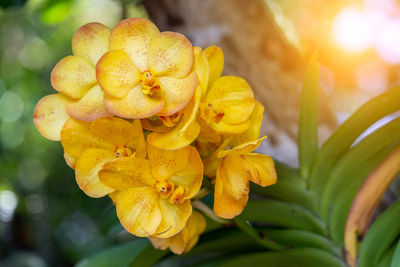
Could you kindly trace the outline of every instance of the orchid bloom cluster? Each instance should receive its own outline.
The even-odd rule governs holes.
[[[224,57],[221,49],[214,46],[204,49],[193,47],[190,41],[181,34],[172,32],[161,32],[150,20],[135,18],[121,21],[112,30],[99,23],[90,23],[83,26],[74,34],[72,41],[73,55],[60,60],[51,73],[51,84],[58,93],[46,96],[39,101],[34,112],[34,122],[39,132],[48,139],[61,142],[67,164],[75,170],[76,182],[83,192],[93,198],[109,196],[115,205],[118,218],[126,230],[134,235],[149,238],[155,247],[163,249],[169,248],[177,254],[190,251],[206,227],[205,219],[201,213],[192,210],[191,200],[198,198],[204,179],[209,179],[213,185],[215,214],[226,219],[234,218],[242,212],[248,200],[249,180],[264,187],[276,183],[274,163],[270,156],[253,153],[264,138],[258,140],[264,107],[254,99],[253,90],[244,79],[233,76],[222,76]]]

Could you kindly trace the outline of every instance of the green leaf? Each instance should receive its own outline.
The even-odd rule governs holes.
[[[302,230],[288,229],[266,229],[261,229],[259,230],[265,237],[273,240],[281,244],[285,245],[289,247],[303,247],[316,248],[324,250],[340,257],[342,251],[334,245],[332,241],[320,235],[310,232]]]
[[[325,224],[317,218],[309,211],[300,206],[279,201],[273,200],[252,200],[247,203],[246,207],[240,217],[245,221],[265,223],[294,229],[298,229],[310,231],[323,235],[327,235]]]
[[[268,249],[275,250],[281,250],[286,248],[282,245],[265,237],[260,237],[259,232],[246,222],[239,216],[234,219],[234,220],[238,228],[249,235],[254,240],[262,246]]]
[[[124,243],[104,250],[89,256],[78,263],[75,267],[107,267],[111,266],[116,267],[128,267],[135,257],[143,250],[148,246],[149,242],[147,239],[142,238],[138,238],[131,242]]]
[[[304,179],[299,172],[299,170],[295,168],[289,166],[277,160],[275,160],[275,168],[277,172],[278,178],[279,179],[284,179],[284,180],[301,187],[304,188],[306,187],[306,183]]]
[[[280,175],[277,183],[271,186],[266,187],[262,187],[256,184],[252,183],[250,185],[250,192],[256,194],[268,197],[290,203],[293,203],[301,206],[311,211],[316,214],[317,212],[318,199],[314,193],[304,188],[292,183]]]
[[[358,267],[375,267],[381,257],[384,253],[396,239],[400,233],[400,200],[398,200],[393,204],[379,216],[370,228],[361,244],[359,252],[359,258]]]
[[[352,203],[356,195],[364,181],[367,177],[379,164],[383,160],[397,147],[395,146],[384,149],[372,157],[351,174],[349,174],[350,179],[345,183],[341,187],[335,199],[332,204],[332,209],[328,225],[330,230],[331,236],[334,242],[340,245],[343,245],[344,239],[344,233],[346,222],[347,217]]]
[[[350,175],[366,161],[384,148],[390,146],[391,144],[400,140],[400,118],[397,118],[378,129],[362,140],[346,152],[337,163],[330,173],[323,191],[321,202],[321,215],[324,220],[327,220],[332,203],[341,186],[349,179],[351,179]]]
[[[308,177],[313,162],[318,151],[318,85],[320,65],[317,60],[317,53],[314,53],[308,63],[302,88],[300,109],[299,130],[298,142],[299,150],[300,171],[303,177]]]
[[[322,250],[311,248],[297,248],[287,251],[271,252],[255,253],[246,255],[242,255],[235,257],[231,260],[226,261],[220,266],[225,267],[231,267],[256,266],[281,267],[295,266],[298,267],[343,267],[346,265],[338,259],[327,252]]]
[[[378,267],[391,267],[391,264],[392,260],[395,250],[395,246],[393,246],[388,250],[387,250],[379,260],[377,266]]]
[[[324,144],[318,153],[311,172],[309,183],[309,187],[319,195],[321,194],[326,182],[326,180],[333,167],[342,155],[366,129],[370,127],[373,123],[389,114],[393,113],[400,110],[400,87],[395,87],[378,96],[375,97],[363,105],[340,126],[334,133]]]
[[[392,254],[390,267],[396,267],[400,266],[400,240],[398,241],[396,246],[393,246],[393,254]]]
[[[150,267],[152,266],[160,260],[167,255],[171,253],[169,249],[163,250],[161,250],[154,248],[152,244],[148,244],[146,248],[141,251],[134,259],[130,265],[132,267],[138,266],[143,267]]]

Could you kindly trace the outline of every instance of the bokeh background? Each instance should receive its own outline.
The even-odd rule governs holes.
[[[64,163],[62,149],[59,143],[46,140],[36,131],[32,121],[33,108],[39,99],[54,92],[50,84],[50,73],[57,61],[71,53],[71,39],[74,32],[82,25],[89,22],[98,21],[112,28],[122,18],[148,16],[140,0],[27,0],[0,0],[0,266],[70,266],[91,253],[132,238],[124,232],[116,219],[114,209],[109,199],[92,199],[83,194],[75,184],[73,171]],[[266,0],[275,21],[291,44],[306,58],[317,49],[322,66],[320,78],[321,87],[330,100],[337,118],[340,123],[365,101],[391,87],[400,83],[400,5],[397,0],[330,1],[308,0],[296,0],[290,1]]]

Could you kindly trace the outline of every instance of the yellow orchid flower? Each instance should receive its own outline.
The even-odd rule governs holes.
[[[103,101],[104,93],[101,89],[96,80],[96,64],[103,54],[107,52],[109,47],[109,39],[111,30],[101,23],[90,23],[83,26],[77,30],[72,39],[72,47],[73,55],[65,57],[58,62],[51,73],[51,83],[54,89],[56,90],[68,99],[66,103],[66,111],[71,117],[79,120],[92,121],[98,118],[109,115],[105,108]]]
[[[117,215],[121,223],[129,233],[142,237],[169,238],[182,230],[192,212],[190,200],[200,190],[203,176],[203,166],[199,155],[195,149],[189,146],[176,150],[162,150],[147,144],[148,159],[135,157],[115,159],[105,164],[99,174],[101,182],[109,187],[119,191],[117,195],[110,196],[116,204]]]
[[[199,237],[204,231],[206,227],[206,221],[203,215],[197,211],[193,211],[192,215],[189,218],[184,228],[180,232],[173,236],[169,238],[163,238],[149,237],[149,239],[155,248],[163,250],[169,248],[173,253],[178,254],[186,253],[190,251],[198,241]]]
[[[218,134],[223,135],[239,134],[244,132],[250,127],[250,123],[249,119],[254,109],[255,103],[253,91],[248,83],[242,78],[234,76],[219,76],[223,73],[224,57],[221,49],[215,46],[211,46],[203,51],[203,54],[207,60],[207,64],[198,64],[196,71],[199,77],[204,93],[200,106],[200,118],[204,120],[209,129],[203,123],[202,132],[209,136],[211,128]]]
[[[196,73],[192,71],[193,59],[193,49],[189,40],[179,33],[167,32],[159,32],[158,28],[149,20],[137,18],[120,21],[111,32],[109,43],[109,52],[102,56],[96,67],[97,80],[105,93],[104,103],[108,111],[117,116],[125,118],[148,118],[156,114],[160,116],[171,116],[185,107],[191,99],[194,94],[198,81]]]
[[[231,146],[235,146],[255,140],[259,138],[260,136],[260,131],[263,118],[264,107],[262,104],[255,100],[254,102],[255,104],[254,109],[249,119],[250,123],[250,127],[244,132],[240,134],[234,135],[230,144]]]
[[[44,137],[50,140],[57,141],[61,141],[60,135],[62,128],[65,123],[70,117],[67,113],[66,108],[68,98],[60,94],[52,94],[44,97],[39,101],[35,107],[33,115],[33,120],[36,127],[40,134]]]
[[[85,121],[79,121],[71,118],[67,120],[61,132],[61,140],[64,150],[64,155],[68,165],[75,169],[75,174],[77,183],[82,190],[89,196],[94,197],[102,197],[114,191],[114,189],[102,183],[99,179],[98,173],[106,163],[117,158],[130,157],[139,157],[144,158],[146,155],[146,148],[142,129],[139,120],[136,120],[132,123],[122,119],[114,117],[102,117],[90,123]]]
[[[223,218],[230,219],[240,214],[243,210],[248,200],[249,186],[249,181],[253,182],[264,187],[276,183],[277,177],[274,165],[273,159],[269,156],[256,153],[252,153],[261,143],[266,136],[255,141],[245,143],[228,150],[223,150],[226,145],[230,140],[224,143],[221,147],[223,149],[218,149],[215,154],[217,159],[214,200],[214,212],[219,216]],[[209,164],[213,164],[212,160]]]

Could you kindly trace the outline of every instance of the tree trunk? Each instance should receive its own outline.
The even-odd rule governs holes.
[[[204,48],[211,45],[217,45],[223,49],[225,56],[225,63],[224,74],[240,76],[247,80],[255,92],[256,97],[265,107],[265,117],[261,133],[269,136],[269,144],[261,150],[289,163],[296,164],[297,160],[296,145],[300,91],[305,65],[303,59],[298,50],[289,44],[274,20],[273,16],[264,0],[145,0],[144,3],[150,16],[160,29],[181,32],[191,40],[193,44]],[[326,139],[336,125],[336,121],[325,96],[320,93],[320,140]]]

